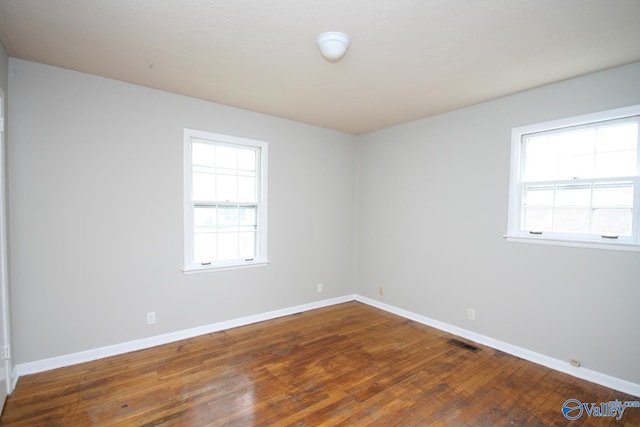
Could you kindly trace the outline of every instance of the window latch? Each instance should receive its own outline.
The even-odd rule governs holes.
[[[615,235],[602,235],[600,236],[604,239],[611,239],[613,240],[618,239],[619,236]]]
[[[529,234],[534,235],[541,235],[544,233],[541,231],[529,231]]]
[[[211,265],[211,262],[201,262],[201,265],[205,266],[207,265]]]

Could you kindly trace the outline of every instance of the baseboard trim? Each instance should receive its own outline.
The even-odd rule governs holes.
[[[12,371],[11,369],[10,384],[10,389],[8,394],[11,394],[15,388],[17,384],[17,382],[19,378],[18,370],[17,366],[13,366]]]
[[[214,332],[220,331],[286,316],[355,300],[356,295],[346,295],[341,297],[333,298],[253,315],[165,334],[79,352],[51,358],[16,365],[15,383],[22,376],[87,362],[170,343]]]
[[[91,361],[166,344],[210,333],[247,325],[355,300],[368,305],[443,331],[510,354],[557,371],[628,394],[640,397],[640,385],[595,371],[584,368],[573,367],[567,362],[498,340],[388,304],[360,295],[354,294],[310,303],[244,317],[132,341],[51,358],[16,365],[13,370],[12,381],[12,390],[21,376],[32,374]]]
[[[633,383],[625,380],[581,367],[577,368],[564,361],[547,356],[542,354],[498,340],[452,325],[427,317],[369,298],[356,294],[356,300],[363,303],[400,316],[473,341],[552,369],[588,381],[634,396],[640,397],[640,384]]]

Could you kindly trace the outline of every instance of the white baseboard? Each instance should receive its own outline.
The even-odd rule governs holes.
[[[10,389],[9,394],[11,394],[15,388],[17,384],[17,382],[19,378],[18,369],[15,365],[11,371],[11,374],[9,380],[10,381],[9,385]]]
[[[128,342],[37,361],[15,365],[12,377],[13,389],[20,376],[41,372],[153,347],[210,333],[250,324],[355,300],[380,309],[490,347],[552,369],[635,396],[640,397],[640,385],[581,367],[577,368],[564,361],[482,335],[366,297],[358,295],[346,295],[344,296],[244,317]]]
[[[346,296],[329,299],[268,312],[202,326],[118,344],[103,347],[42,360],[20,364],[16,365],[15,382],[21,376],[41,372],[91,361],[157,346],[210,333],[224,330],[307,311],[355,300],[355,295],[346,295]]]
[[[640,384],[634,383],[581,367],[574,367],[567,362],[498,340],[455,326],[393,306],[364,296],[356,295],[356,300],[366,304],[400,316],[473,341],[552,369],[628,394],[640,397]]]

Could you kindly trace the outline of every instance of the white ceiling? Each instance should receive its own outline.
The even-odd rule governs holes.
[[[434,115],[545,84],[640,60],[640,0],[215,0],[0,0],[0,40],[10,56],[107,77],[355,134],[360,134]],[[322,59],[315,44],[316,36],[325,31],[343,31],[351,37],[351,45],[342,61],[332,64]]]

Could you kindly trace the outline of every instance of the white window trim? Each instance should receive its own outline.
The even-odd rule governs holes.
[[[184,128],[183,156],[184,164],[183,188],[184,198],[184,260],[183,273],[188,274],[264,266],[269,264],[267,253],[267,238],[268,234],[267,227],[268,199],[267,195],[268,183],[268,142]],[[194,235],[192,191],[192,160],[191,155],[192,145],[191,138],[196,138],[237,145],[241,145],[260,148],[260,162],[259,169],[260,183],[258,203],[256,257],[251,260],[220,261],[208,265],[194,264],[193,259]]]
[[[633,213],[633,222],[635,241],[608,241],[604,236],[600,242],[588,236],[582,237],[578,235],[563,237],[554,237],[531,234],[526,230],[520,230],[521,201],[522,195],[519,181],[522,165],[522,135],[581,125],[596,122],[619,119],[640,115],[640,105],[626,107],[541,123],[513,128],[511,138],[511,158],[508,215],[508,228],[507,233],[504,237],[510,242],[539,244],[612,250],[640,252],[640,200],[640,176],[629,178],[634,181],[635,201]],[[637,154],[640,158],[640,146]]]

